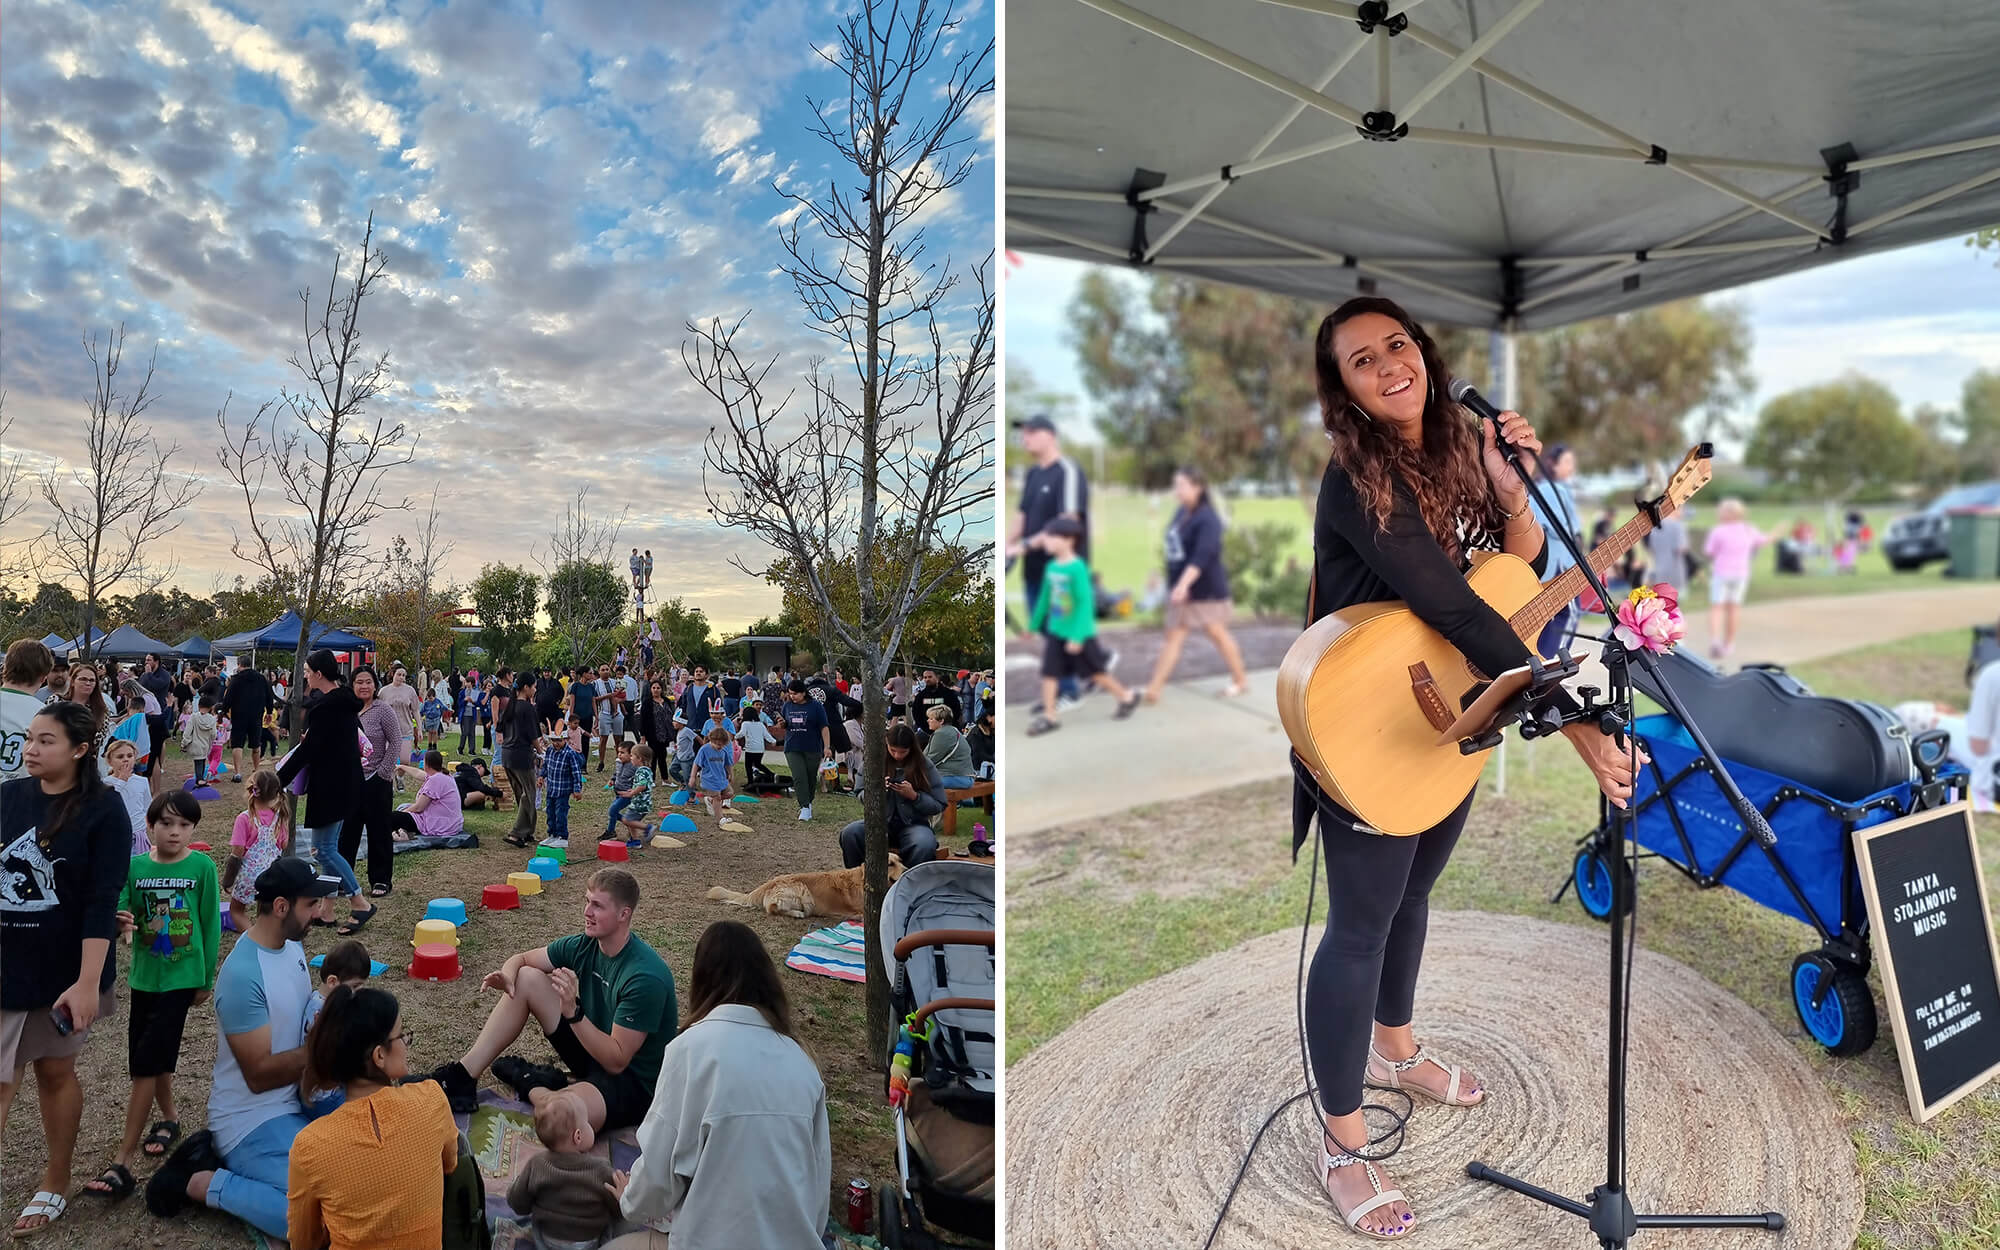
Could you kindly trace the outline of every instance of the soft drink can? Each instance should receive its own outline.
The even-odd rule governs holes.
[[[871,1208],[871,1185],[866,1179],[852,1178],[847,1187],[847,1226],[850,1232],[865,1234],[869,1231]]]

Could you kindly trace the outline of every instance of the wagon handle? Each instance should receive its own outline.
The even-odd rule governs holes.
[[[993,929],[981,930],[957,929],[930,929],[910,934],[898,941],[893,949],[894,958],[899,962],[907,960],[915,951],[927,946],[946,946],[950,945],[981,946],[993,950],[997,941]]]

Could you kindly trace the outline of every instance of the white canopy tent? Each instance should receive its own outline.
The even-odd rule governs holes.
[[[1333,303],[1358,292],[1389,295],[1422,319],[1508,330],[1555,326],[2000,223],[2000,4],[1945,0],[1685,0],[1394,0],[1364,4],[1297,0],[1009,0],[1006,84],[1006,235],[1008,247],[1104,263],[1128,263]]]

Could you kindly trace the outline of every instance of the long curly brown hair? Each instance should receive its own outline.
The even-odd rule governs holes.
[[[1323,320],[1315,338],[1314,356],[1322,421],[1332,443],[1332,460],[1348,473],[1365,507],[1386,532],[1398,479],[1414,494],[1427,527],[1449,554],[1461,555],[1461,529],[1468,539],[1498,540],[1504,519],[1481,459],[1481,441],[1477,426],[1449,396],[1451,376],[1432,337],[1394,301],[1374,295],[1349,299]],[[1427,376],[1428,398],[1424,409],[1421,444],[1408,443],[1392,423],[1369,418],[1357,406],[1344,381],[1332,346],[1338,326],[1371,312],[1396,320],[1419,349]]]

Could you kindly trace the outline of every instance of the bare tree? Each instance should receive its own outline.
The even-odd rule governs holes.
[[[457,589],[443,581],[443,567],[456,545],[441,535],[436,487],[427,507],[410,535],[396,533],[388,551],[381,558],[369,597],[374,620],[383,633],[377,640],[393,659],[403,659],[415,670],[426,668],[426,657],[445,636],[448,628],[438,617],[442,604],[457,597]],[[422,685],[420,677],[412,683]]]
[[[4,415],[5,393],[0,391],[0,589],[8,588],[13,578],[30,568],[29,554],[35,549],[31,545],[40,532],[16,532],[16,523],[20,521],[31,503],[36,484],[25,470],[22,455],[7,450],[7,441],[13,422]]]
[[[125,333],[122,323],[100,347],[95,331],[83,341],[92,370],[92,388],[87,400],[83,458],[45,472],[39,486],[52,515],[51,528],[35,559],[37,578],[72,582],[82,587],[82,654],[91,654],[98,605],[114,587],[129,583],[140,592],[156,589],[173,572],[173,562],[153,559],[151,547],[180,526],[183,508],[201,493],[198,480],[170,469],[170,462],[181,451],[177,442],[162,448],[139,418],[156,398],[151,392],[157,357],[157,346],[135,391],[122,392],[119,377]]]
[[[841,176],[816,197],[787,193],[801,212],[783,236],[794,286],[817,330],[840,344],[843,368],[815,358],[809,370],[810,408],[802,422],[786,413],[792,396],[768,397],[775,358],[747,361],[736,344],[744,322],[691,325],[683,363],[722,409],[728,426],[707,439],[703,477],[712,513],[723,525],[748,529],[797,569],[829,632],[860,658],[867,776],[883,776],[886,730],[882,689],[910,615],[969,563],[992,559],[994,301],[989,282],[990,253],[963,273],[927,258],[921,217],[967,177],[976,158],[967,111],[992,91],[992,42],[949,58],[959,25],[927,0],[866,0],[842,29],[838,54],[820,53],[849,78],[845,112],[814,101],[818,135],[836,151]],[[875,949],[887,878],[886,796],[881,787],[865,787],[867,941]],[[871,1051],[881,1059],[889,1038],[889,986],[880,966],[870,963],[867,996]],[[857,569],[858,596],[843,606],[822,570]],[[955,549],[961,558],[928,564],[923,556]]]
[[[544,601],[553,636],[569,647],[573,665],[594,663],[608,646],[610,632],[621,622],[628,585],[616,574],[616,545],[630,509],[622,509],[614,519],[596,520],[587,505],[589,486],[581,487],[550,535],[547,556],[536,554],[534,560],[543,571]]]
[[[223,444],[218,456],[224,471],[243,493],[248,523],[232,544],[233,554],[276,578],[301,622],[294,658],[291,700],[296,705],[304,701],[303,670],[311,626],[363,573],[367,527],[383,513],[407,509],[407,500],[384,498],[381,483],[386,472],[413,460],[417,439],[400,421],[366,415],[366,407],[389,383],[389,352],[370,357],[363,352],[359,318],[363,304],[387,264],[382,252],[372,249],[372,212],[344,294],[341,290],[342,253],[336,251],[330,283],[316,312],[311,287],[301,290],[305,352],[287,359],[304,384],[262,405],[250,420],[232,430],[225,403],[217,415]],[[274,486],[279,499],[266,501],[265,486]],[[295,711],[290,720],[295,735],[303,720]]]

